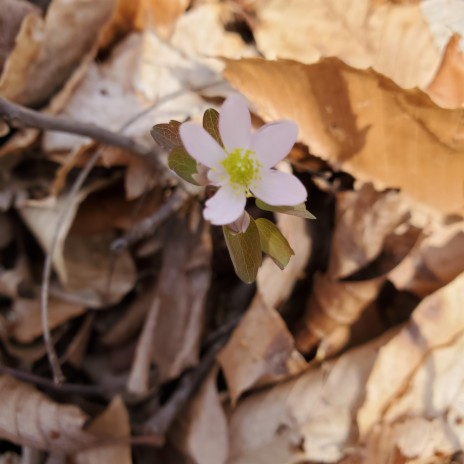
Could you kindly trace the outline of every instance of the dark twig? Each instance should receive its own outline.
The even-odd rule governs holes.
[[[10,127],[17,128],[33,128],[46,131],[55,131],[68,133],[88,137],[96,141],[106,144],[123,148],[133,153],[144,157],[154,154],[154,150],[143,146],[132,139],[117,132],[113,132],[93,124],[70,120],[29,109],[13,103],[0,96],[0,119],[4,120]]]
[[[143,220],[127,233],[113,242],[111,247],[113,252],[119,252],[124,250],[131,245],[153,233],[154,230],[172,214],[181,208],[188,198],[188,194],[185,189],[178,187],[167,201],[151,216]]]
[[[83,168],[68,194],[63,212],[60,214],[48,252],[46,255],[43,271],[41,290],[41,315],[42,319],[43,335],[48,357],[53,373],[55,383],[60,384],[65,380],[53,343],[51,336],[48,319],[48,300],[50,279],[52,267],[52,260],[58,239],[68,214],[72,209],[71,207],[73,199],[76,196],[88,175],[95,165],[101,155],[100,150],[97,150]]]
[[[179,383],[177,388],[165,405],[160,408],[155,415],[150,418],[144,425],[143,431],[147,434],[153,434],[159,437],[164,436],[180,411],[184,407],[188,400],[197,389],[210,372],[214,365],[217,354],[227,341],[231,332],[235,325],[229,326],[227,331],[219,337],[212,343],[196,368],[184,374]]]

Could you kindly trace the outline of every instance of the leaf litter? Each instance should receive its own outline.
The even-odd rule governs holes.
[[[0,15],[0,48],[0,97],[37,111],[39,118],[56,118],[69,126],[87,123],[137,143],[138,151],[95,141],[85,133],[39,129],[32,124],[7,119],[0,99],[1,214],[0,219],[0,316],[1,462],[75,462],[239,464],[330,463],[452,463],[462,448],[462,322],[464,257],[462,110],[463,65],[459,22],[464,10],[458,1],[362,1],[350,8],[344,0],[304,2],[260,1],[103,1],[97,6],[80,1],[23,2],[6,1]],[[217,111],[225,98],[238,90],[248,99],[255,129],[270,120],[293,119],[299,126],[298,144],[278,169],[298,175],[310,193],[307,204],[290,210],[249,203],[256,245],[247,255],[240,254],[240,234],[225,234],[202,219],[201,206],[206,197],[192,184],[193,165],[185,153],[167,154],[182,147],[176,136],[179,124],[190,119],[200,123],[206,109],[205,128],[217,138]],[[42,269],[48,255],[53,266],[48,298],[48,326],[66,382],[54,385],[41,319]],[[76,195],[68,195],[93,156],[97,162]],[[160,128],[154,140],[149,136],[152,126]],[[284,236],[274,234],[274,220]]]

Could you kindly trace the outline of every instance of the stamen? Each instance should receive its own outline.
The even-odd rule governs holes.
[[[221,162],[222,165],[229,176],[229,181],[233,188],[246,192],[247,195],[250,195],[250,187],[253,181],[260,179],[260,171],[262,167],[253,151],[237,148],[228,154],[227,158]]]

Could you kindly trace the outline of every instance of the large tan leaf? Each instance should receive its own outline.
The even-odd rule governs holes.
[[[421,12],[419,2],[373,2],[369,0],[313,0],[309,2],[305,0],[268,0],[257,12],[258,20],[254,32],[258,47],[267,59],[282,58],[293,59],[306,63],[314,63],[323,57],[337,57],[353,67],[364,69],[370,67],[392,79],[401,86],[406,88],[417,87],[425,88],[432,79],[441,61],[441,54],[435,42],[433,34]]]
[[[364,393],[364,386],[381,345],[393,335],[389,334],[362,347],[347,353],[334,362],[325,364],[324,368],[312,369],[295,379],[258,393],[253,394],[241,401],[229,419],[230,441],[230,455],[229,464],[275,464],[303,462],[307,460],[314,462],[337,462],[350,447],[350,436],[353,431],[353,417]]]
[[[275,381],[299,373],[306,367],[306,363],[301,355],[295,350],[293,338],[282,319],[275,309],[266,305],[264,298],[258,292],[239,325],[222,351],[218,354],[218,360],[224,373],[228,385],[233,405],[243,392],[256,385]]]
[[[312,153],[329,160],[336,166],[352,173],[362,180],[373,180],[380,186],[400,188],[414,198],[444,212],[464,211],[462,180],[464,176],[464,152],[462,116],[461,110],[445,110],[438,107],[421,91],[405,91],[375,72],[355,70],[335,59],[326,59],[312,65],[305,65],[292,61],[267,61],[256,59],[244,59],[238,61],[226,60],[225,77],[254,103],[260,116],[267,120],[289,118],[296,121],[300,129],[299,138],[309,146]]]
[[[24,21],[16,41],[16,46],[7,61],[0,79],[0,95],[23,105],[37,105],[46,101],[64,83],[79,64],[81,60],[96,44],[101,27],[108,19],[112,11],[114,0],[103,0],[96,2],[89,2],[85,0],[54,0],[49,7],[45,19],[35,15],[28,16]]]
[[[415,311],[410,322],[380,350],[366,385],[366,398],[357,416],[362,441],[366,441],[371,451],[370,464],[379,462],[381,439],[386,459],[396,446],[403,456],[430,459],[434,456],[451,454],[464,445],[464,432],[462,427],[464,375],[461,362],[464,351],[464,318],[462,310],[464,302],[464,274],[460,274],[453,282],[422,301]]]
[[[52,401],[29,385],[20,382],[8,376],[0,376],[0,398],[2,414],[0,416],[0,437],[21,444],[32,446],[39,449],[60,451],[67,453],[76,452],[96,442],[96,438],[82,429],[88,418],[77,406],[69,405],[61,405]]]

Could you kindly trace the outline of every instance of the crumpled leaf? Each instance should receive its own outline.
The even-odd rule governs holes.
[[[84,426],[89,417],[76,406],[55,403],[30,385],[22,383],[8,376],[2,375],[0,379],[0,398],[2,413],[0,417],[0,436],[15,443],[27,445],[41,450],[54,450],[69,453],[80,451],[85,446],[97,443],[97,438],[84,430]]]
[[[258,48],[267,59],[283,58],[292,59],[307,63],[314,63],[324,57],[337,57],[353,67],[365,69],[370,67],[392,79],[399,85],[405,88],[419,87],[424,88],[429,84],[441,62],[441,54],[430,28],[421,11],[420,2],[399,3],[395,1],[385,1],[359,0],[354,3],[347,0],[312,0],[309,13],[307,0],[293,0],[290,4],[284,0],[272,0],[263,3],[257,12],[258,21],[254,33]]]
[[[205,464],[225,464],[228,457],[228,428],[225,414],[217,387],[217,367],[208,376],[186,409],[179,417],[169,438],[184,454],[198,463]]]
[[[257,274],[262,262],[262,253],[259,232],[254,220],[250,216],[250,222],[246,232],[234,233],[226,226],[223,227],[223,231],[229,253],[237,276],[245,283],[251,283],[255,281]]]
[[[45,19],[35,15],[27,16],[16,39],[16,45],[7,60],[0,79],[0,94],[4,97],[17,103],[28,106],[36,106],[48,100],[70,76],[85,55],[96,46],[100,29],[110,17],[115,0],[102,0],[95,4],[84,0],[53,0],[49,7]]]
[[[102,413],[94,419],[88,427],[86,427],[86,431],[96,436],[103,436],[108,439],[123,440],[129,440],[130,436],[130,425],[128,412],[121,397],[116,396]],[[100,464],[105,462],[117,464],[132,464],[131,449],[129,443],[124,444],[100,446],[78,453],[74,456],[75,464]]]
[[[230,464],[242,464],[255,463],[278,464],[308,460],[315,462],[338,462],[350,448],[350,436],[352,432],[354,416],[358,405],[364,394],[364,386],[376,357],[378,350],[393,334],[387,334],[381,338],[359,348],[350,351],[334,361],[324,364],[324,368],[311,369],[296,378],[260,392],[255,393],[242,400],[229,418],[230,442]],[[344,394],[339,394],[342,387]]]
[[[302,371],[306,367],[306,363],[302,356],[294,349],[294,340],[285,323],[276,310],[268,306],[258,292],[226,345],[218,355],[218,360],[225,376],[233,405],[235,405],[242,393],[255,386],[277,381]]]
[[[462,220],[457,222],[445,225],[441,224],[424,231],[424,234],[411,251],[399,265],[389,273],[389,278],[398,289],[406,290],[422,297],[426,296],[449,283],[464,271],[464,223]]]
[[[398,87],[386,78],[372,71],[362,71],[351,68],[336,59],[326,59],[311,65],[305,65],[291,61],[267,61],[256,59],[243,59],[239,61],[226,60],[225,77],[256,105],[258,114],[266,120],[293,119],[299,126],[301,140],[308,145],[312,153],[330,161],[339,168],[354,174],[360,180],[373,181],[378,188],[389,187],[400,188],[411,197],[443,212],[462,212],[462,180],[464,176],[464,154],[462,115],[461,110],[445,110],[432,103],[427,95],[417,90],[406,91]],[[420,166],[420,175],[411,176],[416,166]]]
[[[341,279],[349,276],[364,267],[371,262],[381,253],[387,236],[393,233],[396,227],[406,222],[410,214],[410,206],[405,200],[402,195],[394,191],[388,191],[380,192],[375,190],[371,184],[363,184],[358,190],[341,192],[337,195],[335,225],[328,271],[333,279]]]
[[[260,218],[255,221],[259,232],[261,247],[264,253],[268,254],[274,261],[279,268],[283,270],[287,265],[294,252],[290,246],[287,240],[274,223],[264,218]]]
[[[114,232],[109,232],[84,235],[70,232],[73,221],[80,204],[91,192],[106,184],[106,180],[92,185],[84,189],[75,196],[69,207],[67,195],[59,196],[54,205],[26,206],[18,211],[45,251],[49,251],[64,207],[68,209],[57,240],[52,262],[62,285],[77,298],[88,306],[97,307],[117,302],[128,292],[133,288],[136,279],[134,263],[127,249],[116,257],[111,254],[111,244],[115,237]]]
[[[357,420],[362,440],[372,449],[370,463],[378,462],[379,457],[387,457],[391,450],[398,446],[403,456],[430,459],[438,454],[447,455],[461,449],[464,442],[464,435],[461,424],[463,398],[461,386],[464,379],[460,361],[463,355],[464,345],[463,333],[464,273],[449,284],[423,300],[414,312],[411,321],[393,338],[381,348],[366,385],[366,396],[357,416]],[[378,441],[381,436],[383,443]]]
[[[194,366],[198,361],[205,314],[205,300],[209,287],[211,275],[211,240],[207,224],[202,220],[198,206],[194,206],[186,217],[175,217],[165,225],[163,240],[163,262],[160,272],[156,291],[153,298],[160,298],[160,307],[154,332],[153,360],[158,370],[160,380],[164,382],[178,376],[187,368]]]

